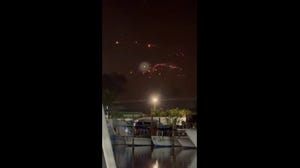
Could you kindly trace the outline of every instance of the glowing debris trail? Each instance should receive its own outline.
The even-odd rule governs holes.
[[[160,67],[168,68],[172,70],[178,70],[182,71],[184,69],[173,64],[167,63],[160,63],[158,64],[153,65],[155,66],[150,67],[149,66],[147,71],[143,72],[143,74],[148,73],[152,74],[156,72],[158,72]]]

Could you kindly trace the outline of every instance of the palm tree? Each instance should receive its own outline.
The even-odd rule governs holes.
[[[175,108],[167,110],[167,121],[169,125],[170,125],[172,129],[173,145],[174,147],[175,141],[174,133],[175,129],[175,125],[180,121],[179,118],[184,116],[183,112],[184,111],[177,108]]]
[[[180,114],[186,117],[186,122],[189,114],[190,116],[192,113],[192,111],[187,109],[181,109],[180,112]]]
[[[169,121],[169,124],[173,126],[174,126],[180,122],[179,118],[183,117],[185,113],[185,110],[177,108],[175,108],[167,110],[167,121]]]
[[[161,117],[166,113],[162,110],[164,109],[155,109],[154,111],[154,108],[151,112],[151,116],[158,117],[159,117],[159,124],[160,122],[160,117]]]

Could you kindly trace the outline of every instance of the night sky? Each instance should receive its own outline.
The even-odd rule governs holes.
[[[102,55],[103,73],[118,73],[126,76],[127,80],[125,91],[119,96],[118,100],[139,99],[147,99],[151,94],[155,93],[160,95],[165,98],[196,98],[196,65],[197,43],[196,0],[103,0],[103,21],[102,44]]]

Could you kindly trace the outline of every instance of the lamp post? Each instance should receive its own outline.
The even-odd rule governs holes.
[[[158,97],[157,96],[153,96],[151,100],[153,105],[153,112],[157,111],[156,110],[156,108],[158,101]],[[153,114],[151,114],[151,136],[153,132]]]
[[[156,109],[156,105],[158,101],[158,98],[157,97],[153,97],[152,99],[153,107],[154,112]]]

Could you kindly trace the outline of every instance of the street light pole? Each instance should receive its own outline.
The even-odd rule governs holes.
[[[158,101],[158,98],[156,97],[152,97],[153,108],[153,112],[157,111],[156,110],[156,105]],[[153,132],[153,114],[151,114],[151,132],[150,130],[152,136]]]

